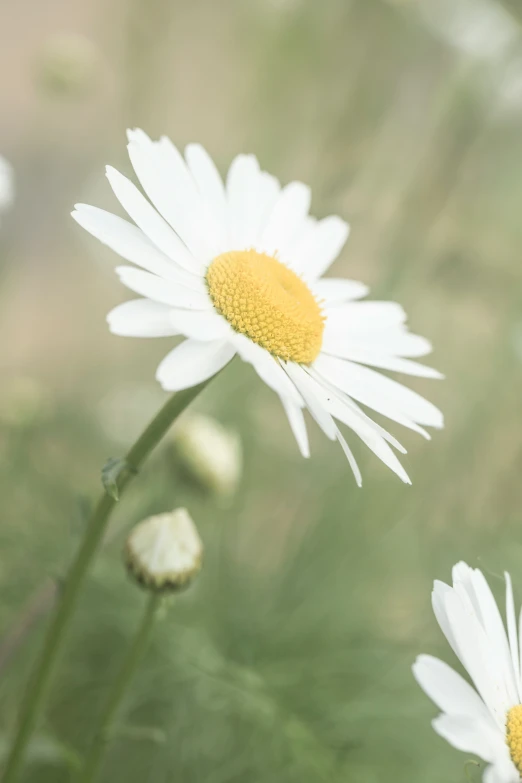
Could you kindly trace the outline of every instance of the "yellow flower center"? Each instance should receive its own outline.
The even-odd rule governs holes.
[[[206,279],[213,304],[237,332],[243,334],[276,356],[286,361],[309,364],[317,357],[321,349],[324,326],[324,318],[319,305],[307,285],[290,269],[273,257],[252,250],[227,252],[214,259],[207,270]]]
[[[511,758],[520,773],[522,773],[522,705],[517,705],[508,711],[506,725],[506,739],[510,752]]]

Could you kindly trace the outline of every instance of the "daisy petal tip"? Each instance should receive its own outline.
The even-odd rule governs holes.
[[[185,158],[188,163],[188,159],[194,154],[202,154],[200,153],[206,154],[206,150],[204,148],[200,143],[196,142],[190,142],[185,146],[184,153]]]
[[[112,312],[106,316],[106,320],[108,327],[110,333],[117,336],[125,336],[125,334],[122,334],[119,329],[118,329],[114,320],[112,317]]]
[[[156,381],[158,382],[164,391],[173,391],[169,386],[166,381],[163,375],[162,368],[161,363],[157,370],[155,376]]]
[[[144,142],[146,143],[151,141],[150,137],[140,128],[136,127],[131,129],[127,129],[126,133],[128,141],[140,142]]]
[[[423,660],[424,656],[418,655],[414,661],[411,666],[411,670],[414,678],[418,684],[422,687],[422,671],[424,662]]]
[[[431,725],[435,732],[440,735],[440,724],[442,716],[443,715],[440,715],[435,718],[431,720]]]
[[[412,665],[412,669],[415,673],[416,670],[418,670],[419,666],[422,665],[422,661],[423,655],[419,654],[415,659]]]

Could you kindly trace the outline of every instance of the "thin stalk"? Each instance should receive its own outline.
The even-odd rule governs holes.
[[[28,743],[34,730],[49,684],[71,620],[73,616],[79,594],[89,567],[104,534],[111,514],[116,504],[116,497],[120,497],[145,460],[175,420],[206,385],[208,381],[173,395],[149,424],[131,448],[122,464],[122,469],[116,479],[117,492],[103,494],[94,510],[89,522],[85,536],[62,589],[61,598],[57,605],[45,639],[43,649],[30,678],[22,703],[16,734],[7,760],[2,779],[3,783],[13,783],[20,773]]]
[[[161,601],[161,595],[153,593],[149,598],[138,629],[129,649],[122,668],[112,687],[96,733],[83,769],[78,778],[78,783],[93,783],[96,779],[100,770],[107,745],[110,740],[112,727],[127,689],[141,660],[147,645]]]

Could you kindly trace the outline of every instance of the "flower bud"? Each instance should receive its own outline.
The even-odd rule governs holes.
[[[211,493],[223,497],[230,497],[237,488],[242,472],[242,453],[241,442],[238,434],[227,429],[210,417],[198,414],[186,418],[175,427],[173,433],[173,440],[177,455],[182,465],[193,479]]]
[[[150,517],[138,524],[129,535],[125,549],[125,559],[129,572],[142,586],[152,591],[165,592],[171,591],[175,592],[185,589],[200,570],[203,550],[202,543],[194,523],[186,509],[180,509]]]

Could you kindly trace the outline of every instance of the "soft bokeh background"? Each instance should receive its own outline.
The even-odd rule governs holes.
[[[510,569],[522,598],[522,16],[518,0],[64,0],[8,0],[0,5],[0,149],[17,169],[17,199],[0,230],[0,508],[0,752],[12,729],[25,677],[41,641],[46,610],[76,545],[106,457],[120,455],[165,397],[153,380],[155,366],[169,347],[169,340],[141,341],[113,337],[104,325],[107,310],[129,297],[111,271],[118,259],[79,229],[68,216],[75,200],[116,208],[102,169],[106,162],[127,170],[124,128],[141,125],[152,135],[169,134],[178,146],[201,140],[224,171],[237,151],[251,151],[284,182],[296,177],[313,185],[315,214],[339,213],[352,223],[352,237],[334,272],[371,283],[374,297],[393,297],[407,308],[413,330],[434,340],[433,364],[447,374],[446,382],[406,380],[444,409],[448,427],[430,443],[393,427],[410,452],[404,461],[414,485],[406,488],[352,437],[366,483],[358,491],[341,452],[313,430],[311,461],[301,460],[277,400],[244,365],[234,363],[208,389],[195,407],[240,430],[244,443],[244,475],[239,491],[228,505],[220,504],[181,477],[169,443],[162,444],[118,510],[108,545],[95,563],[27,770],[25,781],[66,783],[92,735],[108,684],[116,673],[144,600],[120,566],[124,531],[145,516],[185,503],[197,521],[207,547],[202,578],[162,621],[126,705],[102,780],[135,783],[262,783],[479,781],[481,771],[435,736],[428,722],[437,712],[413,682],[409,666],[420,650],[452,659],[430,612],[431,579],[449,579],[450,566],[461,557],[482,567],[502,597],[502,569]]]

